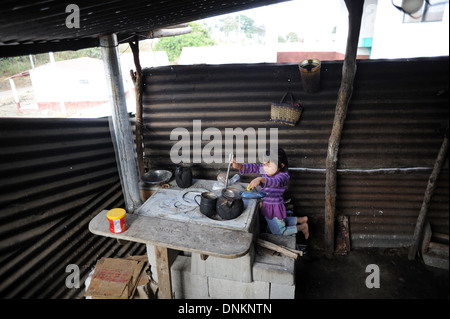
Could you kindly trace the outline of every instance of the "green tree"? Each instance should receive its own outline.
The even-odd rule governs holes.
[[[221,26],[220,24],[219,30],[225,34],[227,36],[230,34],[228,33],[237,32],[239,28],[239,21],[237,16],[233,16],[229,15],[222,19],[220,19]]]
[[[286,40],[289,42],[299,42],[299,38],[297,34],[294,32],[289,32],[286,37]]]
[[[82,49],[75,51],[66,51],[56,52],[54,53],[55,59],[55,61],[69,60],[84,57],[89,57],[98,59],[102,59],[102,55],[101,50],[98,46],[93,48],[88,48]]]
[[[210,46],[215,44],[215,41],[210,37],[209,30],[202,24],[193,22],[188,25],[192,28],[191,33],[187,34],[170,37],[161,38],[155,46],[155,50],[165,50],[168,56],[169,61],[173,61],[178,58],[181,54],[183,47],[189,47]]]
[[[241,30],[243,31],[247,38],[253,38],[254,35],[260,36],[264,36],[265,34],[265,28],[263,25],[259,26],[255,25],[255,23],[253,19],[244,15],[241,15],[240,18]]]
[[[253,38],[254,35],[261,36],[265,36],[265,27],[262,25],[259,26],[255,25],[255,21],[251,18],[245,15],[241,15],[231,16],[230,15],[220,20],[221,26],[220,24],[219,30],[227,36],[232,32],[237,32],[235,33],[242,32],[248,38]]]
[[[31,69],[31,64],[29,55],[25,55],[23,56],[0,58],[0,77],[8,77],[15,74]],[[82,49],[75,51],[66,51],[54,52],[55,61],[59,61],[73,59],[83,57],[90,57],[100,59],[102,58],[101,52],[100,48],[96,47],[94,48],[90,48]],[[31,57],[33,60],[35,68],[36,67],[50,62],[50,58],[48,53],[42,53],[40,54],[36,54]]]

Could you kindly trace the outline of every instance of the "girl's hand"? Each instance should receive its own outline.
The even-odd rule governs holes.
[[[243,165],[239,163],[236,162],[235,158],[233,158],[231,167],[235,169],[238,169],[239,170],[243,168]]]
[[[250,182],[249,187],[249,189],[253,189],[257,187],[261,183],[265,183],[265,178],[261,177],[258,177],[254,179]]]

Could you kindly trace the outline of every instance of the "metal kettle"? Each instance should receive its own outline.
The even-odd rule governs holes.
[[[216,208],[217,212],[221,218],[228,220],[236,218],[242,214],[244,206],[243,201],[239,193],[230,188],[224,188],[220,197],[217,201]]]
[[[186,165],[182,164],[177,166],[175,172],[175,179],[178,186],[178,187],[182,188],[186,188],[192,185],[192,171],[190,167]]]

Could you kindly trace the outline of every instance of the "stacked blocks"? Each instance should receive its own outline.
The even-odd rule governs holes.
[[[224,299],[293,299],[295,295],[295,259],[282,255],[275,255],[272,251],[252,245],[248,253],[242,257],[231,259],[209,256],[206,260],[202,260],[200,254],[192,253],[191,256],[178,255],[171,266],[172,291],[175,299],[203,299],[207,298]],[[267,234],[261,234],[262,239],[281,245],[295,249],[295,237]]]

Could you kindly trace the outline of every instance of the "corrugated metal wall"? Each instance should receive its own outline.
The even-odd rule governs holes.
[[[116,240],[94,235],[88,231],[88,223],[100,210],[125,206],[108,123],[108,119],[0,119],[0,298],[78,298],[84,295],[84,281],[97,260],[102,257],[120,257],[130,254],[145,254],[145,245],[130,243],[119,244]],[[80,270],[81,289],[67,288],[65,284],[66,278],[70,273],[65,270],[68,264],[76,264]]]
[[[103,209],[123,206],[123,198],[107,119],[90,120],[60,119],[0,119],[0,298],[74,298],[83,296],[83,289],[68,289],[65,284],[67,264],[77,264],[81,270],[81,284],[98,258],[145,253],[145,245],[129,243],[119,244],[114,240],[91,234],[88,229],[89,220]],[[448,124],[448,58],[381,61],[359,61],[354,93],[342,137],[339,162],[337,212],[350,217],[350,228],[353,246],[395,247],[409,245],[429,176],[442,140],[441,129]],[[202,128],[217,127],[224,134],[225,128],[278,128],[279,143],[289,154],[291,180],[289,191],[295,205],[295,214],[311,216],[312,237],[322,241],[324,204],[325,166],[326,151],[340,82],[341,62],[324,62],[322,66],[321,92],[314,94],[303,93],[297,66],[292,64],[274,64],[165,67],[145,70],[146,90],[144,98],[145,154],[148,166],[174,168],[168,153],[176,141],[170,141],[170,132],[178,126],[192,131],[192,120],[202,119]],[[449,206],[448,158],[439,177],[428,218],[434,231],[448,234]],[[271,101],[277,101],[289,87],[304,106],[301,122],[294,128],[272,124],[269,120]],[[214,178],[219,171],[226,168],[225,164],[208,165],[201,163],[194,167],[195,178]]]
[[[399,60],[358,60],[354,91],[346,120],[339,153],[339,162],[337,211],[350,217],[350,226],[353,246],[407,246],[410,242],[429,176],[443,139],[442,128],[448,125],[448,57],[438,58]],[[297,64],[211,65],[174,66],[146,69],[144,73],[146,82],[144,100],[144,139],[147,167],[174,167],[168,154],[176,141],[170,140],[170,133],[177,127],[188,129],[192,140],[193,120],[201,120],[202,130],[211,127],[218,128],[224,137],[226,128],[267,128],[278,127],[279,145],[285,149],[289,157],[291,178],[289,190],[295,205],[296,214],[311,217],[312,238],[322,240],[324,207],[325,165],[326,154],[341,77],[342,61],[323,61],[321,69],[321,89],[319,93],[311,94],[304,93]],[[304,111],[297,127],[280,126],[270,122],[270,103],[279,100],[289,88],[301,103]],[[441,174],[429,215],[434,229],[448,233],[448,159]],[[226,170],[226,164],[194,164],[194,176],[201,178],[214,178],[220,169]],[[209,136],[201,145],[209,143]]]

